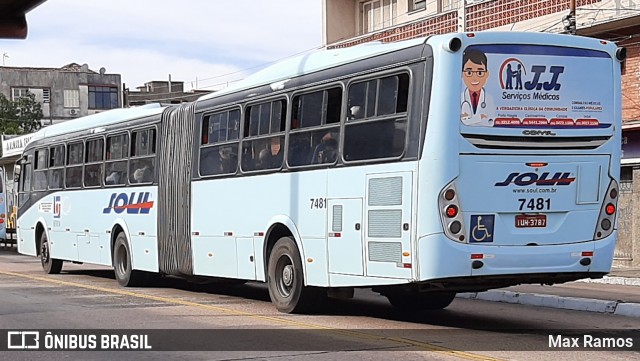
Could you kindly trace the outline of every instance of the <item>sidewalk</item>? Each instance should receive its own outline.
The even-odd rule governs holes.
[[[601,279],[587,279],[553,286],[533,285],[521,285],[479,293],[464,293],[457,296],[463,298],[502,302],[545,307],[594,312],[598,312],[631,317],[640,317],[640,268],[613,268],[610,274]]]

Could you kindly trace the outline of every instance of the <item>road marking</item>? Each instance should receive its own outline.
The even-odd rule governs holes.
[[[503,360],[491,357],[434,345],[424,342],[407,339],[399,337],[385,337],[355,330],[347,330],[315,324],[290,320],[278,317],[267,316],[216,306],[172,298],[152,295],[119,289],[115,289],[73,282],[0,270],[0,274],[4,275],[73,287],[81,288],[108,293],[128,296],[178,305],[187,306],[216,311],[237,316],[242,316],[293,326],[310,329],[323,330],[356,338],[372,340],[385,340],[407,345],[421,348],[428,351],[469,360],[502,361]]]

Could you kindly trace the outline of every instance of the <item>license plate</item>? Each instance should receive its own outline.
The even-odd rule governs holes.
[[[541,228],[546,227],[547,223],[547,215],[515,215],[515,227],[520,228],[532,228],[536,227]]]

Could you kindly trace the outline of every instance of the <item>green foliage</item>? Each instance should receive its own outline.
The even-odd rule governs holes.
[[[27,91],[27,95],[19,98],[14,101],[9,100],[2,94],[0,94],[0,133],[5,134],[27,134],[33,132],[41,127],[41,120],[43,117],[42,107],[40,103],[35,100],[35,95]]]

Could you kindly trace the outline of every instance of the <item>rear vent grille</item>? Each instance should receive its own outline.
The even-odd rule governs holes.
[[[481,135],[475,134],[462,134],[462,136],[478,148],[487,149],[584,149],[595,149],[606,143],[610,138],[610,136],[570,137],[556,137],[552,136],[536,137],[510,136]]]
[[[402,205],[402,177],[388,177],[386,178],[374,178],[369,180],[369,193],[368,206],[393,206]]]
[[[383,262],[389,262],[400,263],[402,260],[402,247],[401,243],[397,242],[368,242],[368,252],[370,261]]]
[[[400,238],[402,231],[402,210],[368,210],[368,236],[372,238]]]
[[[332,230],[332,232],[342,232],[343,209],[342,205],[334,205],[333,208]]]

